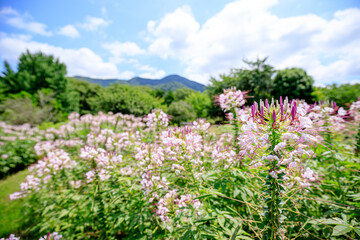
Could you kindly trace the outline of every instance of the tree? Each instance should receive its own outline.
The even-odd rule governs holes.
[[[192,94],[196,92],[195,90],[188,88],[181,88],[177,89],[174,93],[175,101],[185,100],[186,98],[187,97]]]
[[[223,90],[231,87],[235,87],[242,91],[249,91],[248,95],[254,97],[247,100],[249,105],[255,101],[259,101],[261,99],[270,99],[273,86],[273,82],[272,77],[275,72],[274,68],[270,65],[266,63],[267,58],[263,59],[258,59],[254,62],[248,61],[244,61],[248,66],[249,69],[244,68],[236,69],[231,69],[230,74],[227,75],[225,74],[220,75],[220,79],[211,78],[211,83],[208,89],[209,93],[213,100],[214,100],[217,95],[221,94]],[[209,113],[213,116],[222,116],[224,115],[220,108],[214,104],[214,101],[213,101],[212,106]]]
[[[31,53],[27,51],[20,56],[17,72],[12,70],[8,62],[5,61],[5,70],[0,78],[0,88],[3,95],[16,94],[24,91],[32,95],[34,95],[43,90],[53,92],[56,99],[61,105],[62,111],[65,112],[79,111],[79,95],[69,87],[68,80],[65,76],[66,74],[66,65],[60,62],[59,59],[55,59],[52,55],[46,55],[40,52],[36,53]]]
[[[195,119],[196,117],[195,111],[191,105],[184,101],[179,101],[175,102],[172,102],[168,108],[167,114],[171,115],[171,121],[174,123],[179,124],[183,122],[187,122]]]
[[[61,109],[61,105],[55,98],[55,94],[52,90],[48,89],[41,89],[34,95],[29,94],[28,92],[22,91],[18,93],[14,94],[9,94],[0,104],[0,113],[1,111],[0,119],[9,123],[17,125],[20,124],[28,123],[32,125],[36,125],[41,123],[45,121],[50,121],[54,122],[57,121],[62,120],[62,114],[58,111]]]
[[[336,102],[338,106],[340,106],[348,108],[352,102],[357,101],[357,100],[360,96],[360,84],[345,84],[339,85],[333,84],[328,86],[322,87],[315,87],[314,94],[313,92],[314,100],[318,101],[322,101],[327,100],[334,101]]]
[[[99,85],[91,83],[86,81],[80,80],[73,78],[69,78],[69,88],[71,89],[78,94],[79,98],[79,104],[80,114],[95,113],[96,113],[96,109],[94,109],[90,102],[92,100],[90,99],[95,99],[99,97],[100,93],[103,91],[103,87]]]
[[[197,92],[194,91],[194,92],[185,98],[185,101],[190,104],[193,108],[196,114],[196,117],[199,118],[207,118],[209,109],[211,106],[211,100],[209,96],[205,91],[205,93]]]
[[[309,102],[312,100],[313,84],[314,82],[311,76],[307,75],[306,71],[300,68],[286,68],[286,69],[278,71],[274,79],[274,87],[272,93],[273,97],[278,99],[281,95],[283,97],[287,96],[292,99],[303,99]]]
[[[18,67],[18,71],[14,72],[11,68],[8,62],[5,61],[5,70],[0,78],[0,83],[3,93],[17,93],[23,91],[25,91],[31,94],[35,94],[39,89],[48,88],[52,90],[57,94],[61,93],[66,91],[67,84],[66,73],[66,66],[57,59],[50,55],[46,55],[40,52],[32,54],[28,51],[20,56]]]
[[[90,98],[87,102],[90,106],[90,109],[94,109],[96,111],[101,111],[108,112],[110,111],[115,113],[120,112],[124,114],[133,114],[137,116],[142,116],[151,112],[151,110],[157,108],[161,108],[161,100],[153,96],[153,90],[148,87],[133,86],[120,84],[116,83],[117,84],[112,84],[108,87],[102,89],[96,97],[96,95]]]
[[[164,97],[164,102],[168,107],[174,100],[175,102],[175,98],[174,93],[171,89]]]

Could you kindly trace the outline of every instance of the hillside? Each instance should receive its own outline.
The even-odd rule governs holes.
[[[107,87],[111,85],[109,84],[119,83],[121,84],[126,82],[126,80],[112,79],[98,79],[86,77],[78,76],[74,76],[73,78],[86,81],[92,83],[100,85],[104,87]]]
[[[111,79],[98,79],[86,77],[78,76],[74,76],[74,78],[87,81],[91,83],[98,84],[104,87],[110,86],[110,84],[118,83],[121,84],[127,84],[135,86],[148,86],[152,88],[158,88],[164,90],[164,91],[175,90],[186,87],[198,91],[203,92],[205,89],[205,85],[201,84],[178,75],[170,75],[160,79],[150,79],[138,77],[133,78],[129,80]]]

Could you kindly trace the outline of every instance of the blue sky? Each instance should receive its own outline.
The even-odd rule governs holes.
[[[224,1],[208,0],[185,1],[155,0],[150,1],[110,0],[99,1],[91,0],[54,1],[34,0],[30,1],[20,0],[16,1],[2,0],[0,4],[0,70],[3,70],[3,60],[9,61],[14,68],[21,53],[28,49],[32,52],[41,51],[55,56],[66,64],[69,76],[79,75],[92,77],[129,79],[135,76],[151,78],[161,78],[170,74],[178,74],[207,85],[211,76],[217,77],[233,68],[245,67],[243,60],[254,60],[268,56],[268,63],[279,69],[290,67],[302,67],[315,79],[316,85],[324,85],[334,83],[360,83],[360,0],[252,0]]]

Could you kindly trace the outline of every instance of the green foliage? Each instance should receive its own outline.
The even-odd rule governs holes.
[[[165,94],[164,97],[164,102],[168,107],[174,100],[175,102],[175,96],[173,91],[171,90]]]
[[[154,90],[153,96],[159,98],[163,98],[165,94],[165,91],[161,89],[157,88]]]
[[[231,87],[235,87],[242,91],[249,91],[248,95],[254,97],[248,100],[248,104],[252,104],[254,101],[258,101],[261,99],[271,98],[271,94],[273,87],[273,82],[272,77],[275,72],[274,68],[270,65],[266,63],[267,58],[262,59],[258,59],[254,62],[248,61],[243,61],[248,65],[249,69],[244,68],[236,69],[232,69],[229,75],[224,74],[220,75],[220,79],[211,78],[211,85],[207,88],[214,101],[215,97],[223,92],[223,90]],[[210,114],[215,117],[216,116],[223,116],[223,113],[218,106],[215,105],[213,100],[213,105],[210,111]]]
[[[91,99],[95,99],[99,97],[100,92],[102,91],[103,87],[99,86],[100,85],[90,83],[85,81],[79,80],[73,78],[69,78],[69,88],[76,92],[79,98],[79,107],[80,111],[79,112],[80,114],[95,113],[96,111],[91,103]]]
[[[151,138],[155,139],[160,132],[145,131],[140,126],[129,130],[128,117],[121,120],[122,124],[114,123],[114,118],[99,125],[97,121],[67,125],[65,129],[76,126],[64,139],[86,139],[86,135],[99,143],[94,148],[100,147],[106,149],[105,157],[115,150],[107,144],[122,142],[116,137],[127,131],[123,140],[131,143],[116,151],[122,156],[120,162],[109,165],[110,179],[100,180],[101,165],[93,159],[85,159],[79,155],[80,145],[73,149],[62,147],[77,164],[73,167],[66,168],[53,172],[48,183],[44,183],[40,189],[26,198],[26,208],[20,208],[23,204],[19,200],[9,203],[7,199],[2,198],[3,182],[0,181],[0,226],[0,237],[6,237],[11,233],[15,233],[23,239],[37,239],[48,232],[58,231],[67,239],[267,239],[277,239],[281,237],[288,239],[358,239],[360,235],[360,202],[359,159],[352,154],[353,139],[349,139],[345,132],[332,137],[332,145],[319,144],[313,147],[315,154],[308,157],[305,167],[309,166],[320,176],[311,188],[287,191],[278,183],[282,177],[280,173],[278,180],[267,177],[270,169],[283,168],[274,161],[269,163],[261,169],[240,167],[237,163],[227,168],[227,156],[216,163],[210,151],[200,155],[202,151],[194,150],[191,144],[193,134],[197,134],[196,129],[182,128],[175,133],[173,128],[168,129],[169,135],[174,133],[177,139],[185,144],[170,148],[176,159],[170,159],[168,155],[158,155],[165,158],[159,166],[151,159],[157,159],[157,148],[159,143],[146,145],[142,150],[149,149],[145,156],[152,160],[133,157],[138,153],[139,141]],[[165,225],[156,211],[163,196],[173,189],[177,189],[177,195],[194,194],[201,203],[201,207],[196,211],[193,203],[189,201],[178,209],[175,205],[168,204],[168,215],[171,221]],[[221,138],[220,133],[233,133],[232,126],[215,126],[199,133],[203,138],[195,141],[208,148]],[[145,195],[143,181],[147,180],[141,172],[154,172],[152,179],[159,178],[170,183],[165,187],[154,181],[154,187]],[[269,139],[271,146],[262,150],[267,154],[277,154],[274,148],[282,139],[279,130],[270,129]],[[97,132],[88,133],[93,126],[98,126],[106,132],[113,135],[105,136],[115,138],[107,143]],[[93,180],[89,182],[85,174],[92,170],[96,173]],[[181,164],[182,169],[178,174],[173,171],[174,163]],[[73,180],[82,180],[81,184],[77,187],[72,184]],[[202,160],[201,166],[192,161],[197,158]],[[153,193],[158,193],[159,197],[149,201]],[[124,169],[133,169],[132,173],[124,174]],[[233,139],[224,148],[231,147]],[[138,165],[139,160],[144,161],[144,165]],[[12,181],[11,177],[6,179],[6,183]],[[229,140],[227,134],[222,141]],[[17,190],[13,188],[6,195]],[[60,134],[57,139],[62,141]],[[12,206],[19,207],[21,211]],[[200,176],[195,176],[200,171]],[[16,221],[14,226],[11,221]]]
[[[171,121],[174,123],[179,124],[183,122],[187,122],[195,119],[196,118],[196,114],[192,106],[193,105],[191,105],[184,101],[180,101],[171,103],[168,109],[168,114],[171,115]]]
[[[17,140],[2,142],[0,149],[0,179],[4,178],[12,173],[22,170],[37,160],[35,153],[33,148],[36,142],[29,139],[19,140],[21,139],[15,139]]]
[[[0,119],[13,124],[17,125],[26,123],[30,123],[31,125],[35,125],[39,124],[44,121],[57,121],[61,119],[59,112],[61,109],[61,103],[55,99],[55,94],[52,90],[48,89],[40,89],[34,96],[24,91],[16,94],[9,94],[7,98],[0,103]]]
[[[254,62],[248,61],[244,61],[250,69],[241,68],[239,69],[232,69],[229,75],[224,74],[220,75],[220,80],[213,78],[211,80],[211,84],[209,88],[209,92],[212,96],[220,94],[223,92],[223,89],[234,87],[243,91],[250,91],[249,95],[254,97],[252,101],[257,101],[261,99],[271,98],[271,91],[273,87],[272,77],[275,72],[273,67],[266,63],[267,58],[263,59],[258,59]]]
[[[189,88],[179,88],[181,89],[177,89],[174,93],[175,101],[185,100],[187,97],[194,93],[196,93],[196,91]]]
[[[57,59],[50,55],[46,55],[40,52],[36,53],[31,53],[28,51],[20,56],[18,65],[17,72],[13,71],[8,63],[5,60],[5,70],[0,78],[1,99],[2,105],[0,112],[4,112],[2,118],[14,124],[20,124],[24,122],[28,122],[34,124],[38,124],[43,121],[57,121],[60,115],[74,111],[79,111],[79,94],[70,88],[66,76],[66,66]]]
[[[51,89],[58,94],[65,91],[67,84],[67,79],[65,78],[66,72],[66,66],[57,59],[50,55],[46,55],[40,52],[32,54],[28,51],[19,57],[18,71],[16,73],[11,69],[9,64],[5,61],[5,71],[0,78],[0,85],[3,90],[3,93],[17,93],[23,91],[25,91],[31,94],[35,94],[39,89],[46,88]]]
[[[161,101],[153,96],[153,90],[147,87],[142,87],[114,84],[109,87],[101,89],[102,90],[98,92],[98,96],[91,97],[86,101],[90,104],[90,109],[97,111],[109,112],[113,112],[115,113],[120,112],[124,114],[133,114],[137,116],[148,114],[153,109],[157,108],[161,108]]]
[[[307,74],[303,69],[297,68],[286,68],[286,69],[278,71],[274,79],[274,85],[272,95],[275,99],[279,99],[281,97],[290,96],[294,99],[303,99],[308,102],[312,101],[313,84],[314,82],[311,76],[307,75]]]
[[[356,101],[360,96],[360,84],[343,84],[341,85],[334,84],[324,87],[316,87],[313,95],[316,101],[323,101],[327,100],[334,101],[336,102],[338,106],[346,107],[348,108],[352,102]]]
[[[185,101],[191,105],[196,113],[196,117],[199,118],[207,118],[208,116],[208,112],[211,106],[211,99],[207,93],[195,92],[193,92],[185,98]]]

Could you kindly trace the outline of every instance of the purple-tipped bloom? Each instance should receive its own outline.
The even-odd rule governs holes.
[[[295,104],[292,108],[291,112],[292,120],[296,119],[295,118],[296,112],[296,106]]]
[[[336,108],[337,104],[336,106],[336,102],[333,102],[333,108]]]
[[[280,105],[284,104],[283,103],[283,100],[281,95],[280,97]]]
[[[266,98],[265,102],[265,106],[267,109],[269,105],[268,104],[268,100]]]
[[[281,102],[280,105],[281,114],[283,117],[284,113],[283,104]],[[282,100],[282,99],[281,98],[281,100]]]
[[[276,113],[274,109],[273,112],[273,121],[276,122]]]
[[[264,112],[264,108],[265,107],[261,106],[261,110],[260,115],[261,113],[261,118],[263,119]]]

